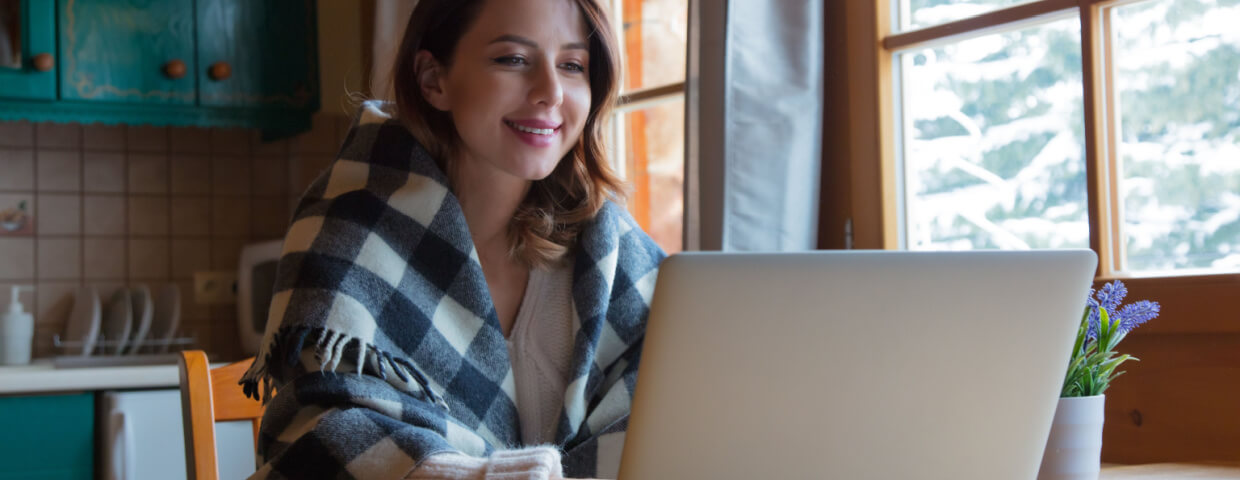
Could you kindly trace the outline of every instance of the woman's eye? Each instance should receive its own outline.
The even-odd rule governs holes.
[[[507,66],[518,66],[525,65],[526,61],[523,57],[517,56],[507,56],[494,59],[494,63]]]
[[[571,62],[562,64],[562,67],[567,69],[571,71],[580,73],[585,71],[585,67],[579,63]]]

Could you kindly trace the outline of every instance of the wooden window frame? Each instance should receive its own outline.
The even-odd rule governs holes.
[[[624,177],[632,187],[628,200],[628,208],[637,223],[646,231],[650,231],[652,226],[651,211],[651,183],[647,168],[649,163],[646,133],[647,118],[641,110],[668,101],[684,97],[685,81],[645,88],[636,88],[641,84],[642,70],[642,41],[641,12],[642,0],[615,0],[612,6],[619,11],[613,13],[613,17],[621,19],[620,33],[622,46],[622,62],[628,74],[624,83],[613,114],[613,123],[616,133],[613,140],[619,143],[624,142],[632,149],[633,161],[624,170]],[[624,123],[619,121],[620,115],[629,115],[629,139],[624,136]],[[627,150],[617,147],[617,162],[627,162]]]
[[[827,77],[826,116],[824,123],[823,194],[820,224],[820,248],[898,249],[899,245],[897,163],[896,97],[894,93],[895,55],[899,50],[943,44],[968,38],[1080,15],[1082,26],[1082,51],[1090,246],[1099,256],[1097,284],[1121,278],[1130,289],[1130,298],[1148,298],[1160,301],[1166,316],[1133,333],[1147,333],[1240,333],[1240,321],[1233,312],[1240,311],[1240,273],[1158,276],[1122,273],[1123,244],[1118,234],[1122,216],[1108,208],[1118,204],[1117,179],[1108,173],[1116,170],[1116,140],[1106,133],[1116,126],[1116,113],[1105,93],[1112,90],[1104,59],[1109,57],[1109,18],[1104,9],[1142,0],[1041,0],[996,10],[981,15],[921,29],[894,33],[890,0],[850,2],[827,2],[828,25],[843,27],[826,30],[827,70],[846,73]]]

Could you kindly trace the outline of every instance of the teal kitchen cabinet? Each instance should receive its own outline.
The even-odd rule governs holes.
[[[94,392],[72,394],[0,397],[0,480],[32,480],[91,479],[94,474],[94,421],[95,411]]]
[[[195,72],[194,17],[193,0],[59,0],[60,62],[60,99],[143,104],[193,105],[196,99],[195,77],[189,73]]]
[[[314,111],[318,109],[319,75],[317,58],[316,13],[314,0],[197,0],[196,5],[198,59],[201,63],[198,73],[199,99],[203,106],[270,108]]]
[[[7,70],[0,66],[0,120],[176,126],[261,128],[266,139],[288,136],[310,129],[311,115],[319,109],[319,85],[316,0],[0,0],[0,9],[12,10],[12,2],[21,2],[20,20],[15,28],[0,27],[0,32],[20,29],[24,68]],[[43,47],[54,54],[40,55]]]
[[[55,0],[0,0],[0,99],[52,100],[56,98],[56,61]]]

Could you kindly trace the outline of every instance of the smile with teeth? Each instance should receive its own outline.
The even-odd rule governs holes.
[[[520,131],[533,134],[540,135],[553,135],[556,129],[547,129],[533,128],[520,125],[510,121],[505,120],[505,123],[509,126]]]

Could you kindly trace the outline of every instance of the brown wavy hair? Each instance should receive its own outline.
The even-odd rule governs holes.
[[[589,60],[588,70],[592,101],[582,134],[577,143],[546,178],[535,181],[510,222],[508,232],[510,257],[530,267],[544,267],[563,257],[573,245],[585,223],[592,220],[608,199],[624,200],[624,184],[611,169],[605,146],[605,128],[618,94],[619,76],[617,44],[605,11],[593,0],[574,0],[590,33],[588,38]],[[461,142],[450,115],[433,107],[421,94],[415,57],[419,51],[426,50],[442,65],[450,67],[459,40],[477,17],[485,2],[502,0],[420,0],[413,11],[397,54],[392,73],[396,107],[404,124],[451,177],[454,166],[448,164]]]

